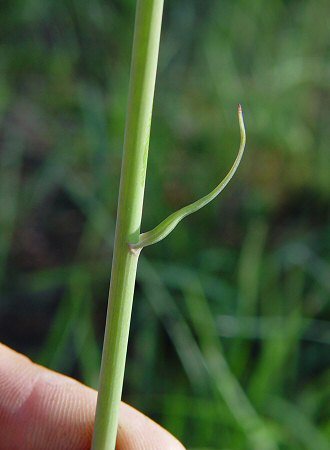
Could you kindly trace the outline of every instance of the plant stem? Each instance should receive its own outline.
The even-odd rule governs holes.
[[[132,57],[128,106],[126,122],[124,145],[113,259],[109,296],[109,300],[101,368],[99,391],[93,439],[92,450],[115,450],[118,421],[118,414],[122,391],[131,313],[138,258],[138,252],[129,251],[128,242],[136,243],[139,238],[143,201],[153,100],[157,66],[163,6],[163,0],[138,0],[136,13]]]

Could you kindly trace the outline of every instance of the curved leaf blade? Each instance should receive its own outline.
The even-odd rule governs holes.
[[[170,234],[170,233],[183,218],[197,211],[206,205],[219,195],[222,190],[226,187],[234,175],[241,161],[244,151],[246,140],[246,136],[242,110],[241,105],[238,105],[238,115],[240,134],[240,144],[237,156],[230,170],[221,182],[209,193],[198,200],[180,209],[169,216],[153,229],[145,233],[140,234],[139,241],[134,244],[129,244],[129,247],[132,252],[140,251],[144,247],[154,244],[160,241]]]

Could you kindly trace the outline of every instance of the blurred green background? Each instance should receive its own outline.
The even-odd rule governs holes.
[[[248,137],[246,154],[236,177],[218,200],[183,222],[165,241],[144,250],[140,260],[123,398],[155,419],[181,439],[190,450],[329,450],[330,428],[330,206],[330,4],[328,0],[171,0],[166,1],[154,108],[143,225],[145,232],[174,210],[208,192],[227,171],[235,157],[239,141],[236,104],[243,104]],[[126,105],[135,4],[134,0],[3,0],[0,9],[0,290],[0,340],[53,369],[75,376],[91,386],[97,386],[110,269]]]

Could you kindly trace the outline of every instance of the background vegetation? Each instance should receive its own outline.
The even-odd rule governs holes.
[[[248,136],[247,152],[237,176],[218,201],[186,220],[164,242],[143,251],[138,277],[126,375],[124,399],[162,423],[192,450],[328,449],[330,434],[330,303],[330,185],[329,128],[330,108],[330,4],[328,0],[170,0],[166,2],[154,112],[143,224],[143,231],[152,227],[170,212],[206,193],[229,168],[239,143],[236,103],[243,103]],[[126,103],[135,1],[131,0],[6,0],[1,3],[0,26],[1,43],[0,64],[0,339],[45,365],[74,376],[95,387],[97,383],[110,268]]]

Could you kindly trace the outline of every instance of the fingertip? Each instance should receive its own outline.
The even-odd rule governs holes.
[[[171,434],[159,425],[149,418],[129,405],[122,403],[120,413],[117,441],[118,450],[185,450],[185,447]]]
[[[93,390],[72,379],[32,363],[28,358],[0,344],[0,450],[59,450],[89,450],[91,445],[97,393]],[[122,403],[120,411],[117,443],[116,450],[185,450],[182,444],[168,432],[143,414],[126,404]]]

